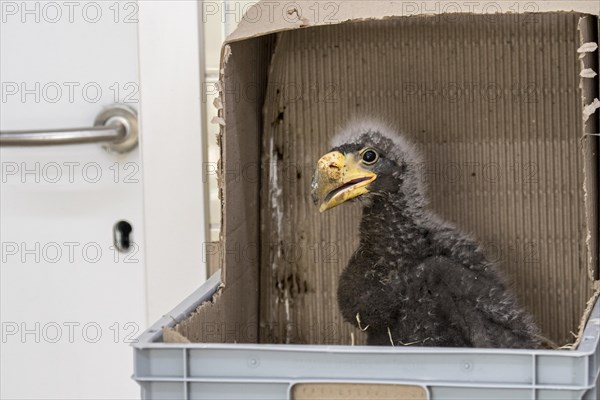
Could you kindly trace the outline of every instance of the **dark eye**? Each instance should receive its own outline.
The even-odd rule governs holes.
[[[378,155],[376,151],[371,149],[367,149],[369,150],[364,151],[362,155],[362,161],[366,164],[374,164],[378,159]]]

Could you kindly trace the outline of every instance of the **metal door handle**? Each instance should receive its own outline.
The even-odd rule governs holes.
[[[106,142],[104,147],[108,150],[120,153],[128,152],[138,144],[138,132],[137,115],[134,109],[120,105],[116,105],[102,111],[96,118],[93,127],[44,130],[10,131],[0,131],[0,146],[32,146],[69,144],[100,143]]]

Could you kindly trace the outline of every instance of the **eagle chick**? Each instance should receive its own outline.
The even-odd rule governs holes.
[[[338,304],[344,319],[366,331],[369,345],[405,345],[516,348],[537,348],[540,344],[538,331],[531,316],[518,307],[515,297],[503,278],[486,258],[477,242],[427,210],[420,172],[422,163],[417,151],[410,143],[387,127],[378,123],[363,121],[349,125],[334,141],[332,150],[319,160],[312,184],[312,193],[316,204],[324,211],[349,200],[360,200],[363,205],[363,214],[359,229],[360,243],[340,277],[338,291]]]

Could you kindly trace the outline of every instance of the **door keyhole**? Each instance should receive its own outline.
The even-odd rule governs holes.
[[[121,252],[126,252],[130,249],[132,242],[131,238],[131,234],[133,229],[130,223],[126,221],[122,220],[117,222],[114,226],[113,232],[114,238],[114,245],[117,250]]]

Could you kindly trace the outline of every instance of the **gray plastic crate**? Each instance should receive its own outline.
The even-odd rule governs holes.
[[[351,383],[409,385],[420,386],[428,399],[596,399],[600,394],[596,389],[600,360],[599,342],[600,320],[600,302],[596,301],[578,350],[519,350],[394,347],[238,344],[221,344],[203,343],[183,344],[163,343],[161,327],[174,325],[185,318],[202,303],[210,299],[220,285],[220,274],[217,273],[169,314],[145,331],[134,345],[134,379],[140,384],[142,399],[291,399],[294,385],[302,383]]]

